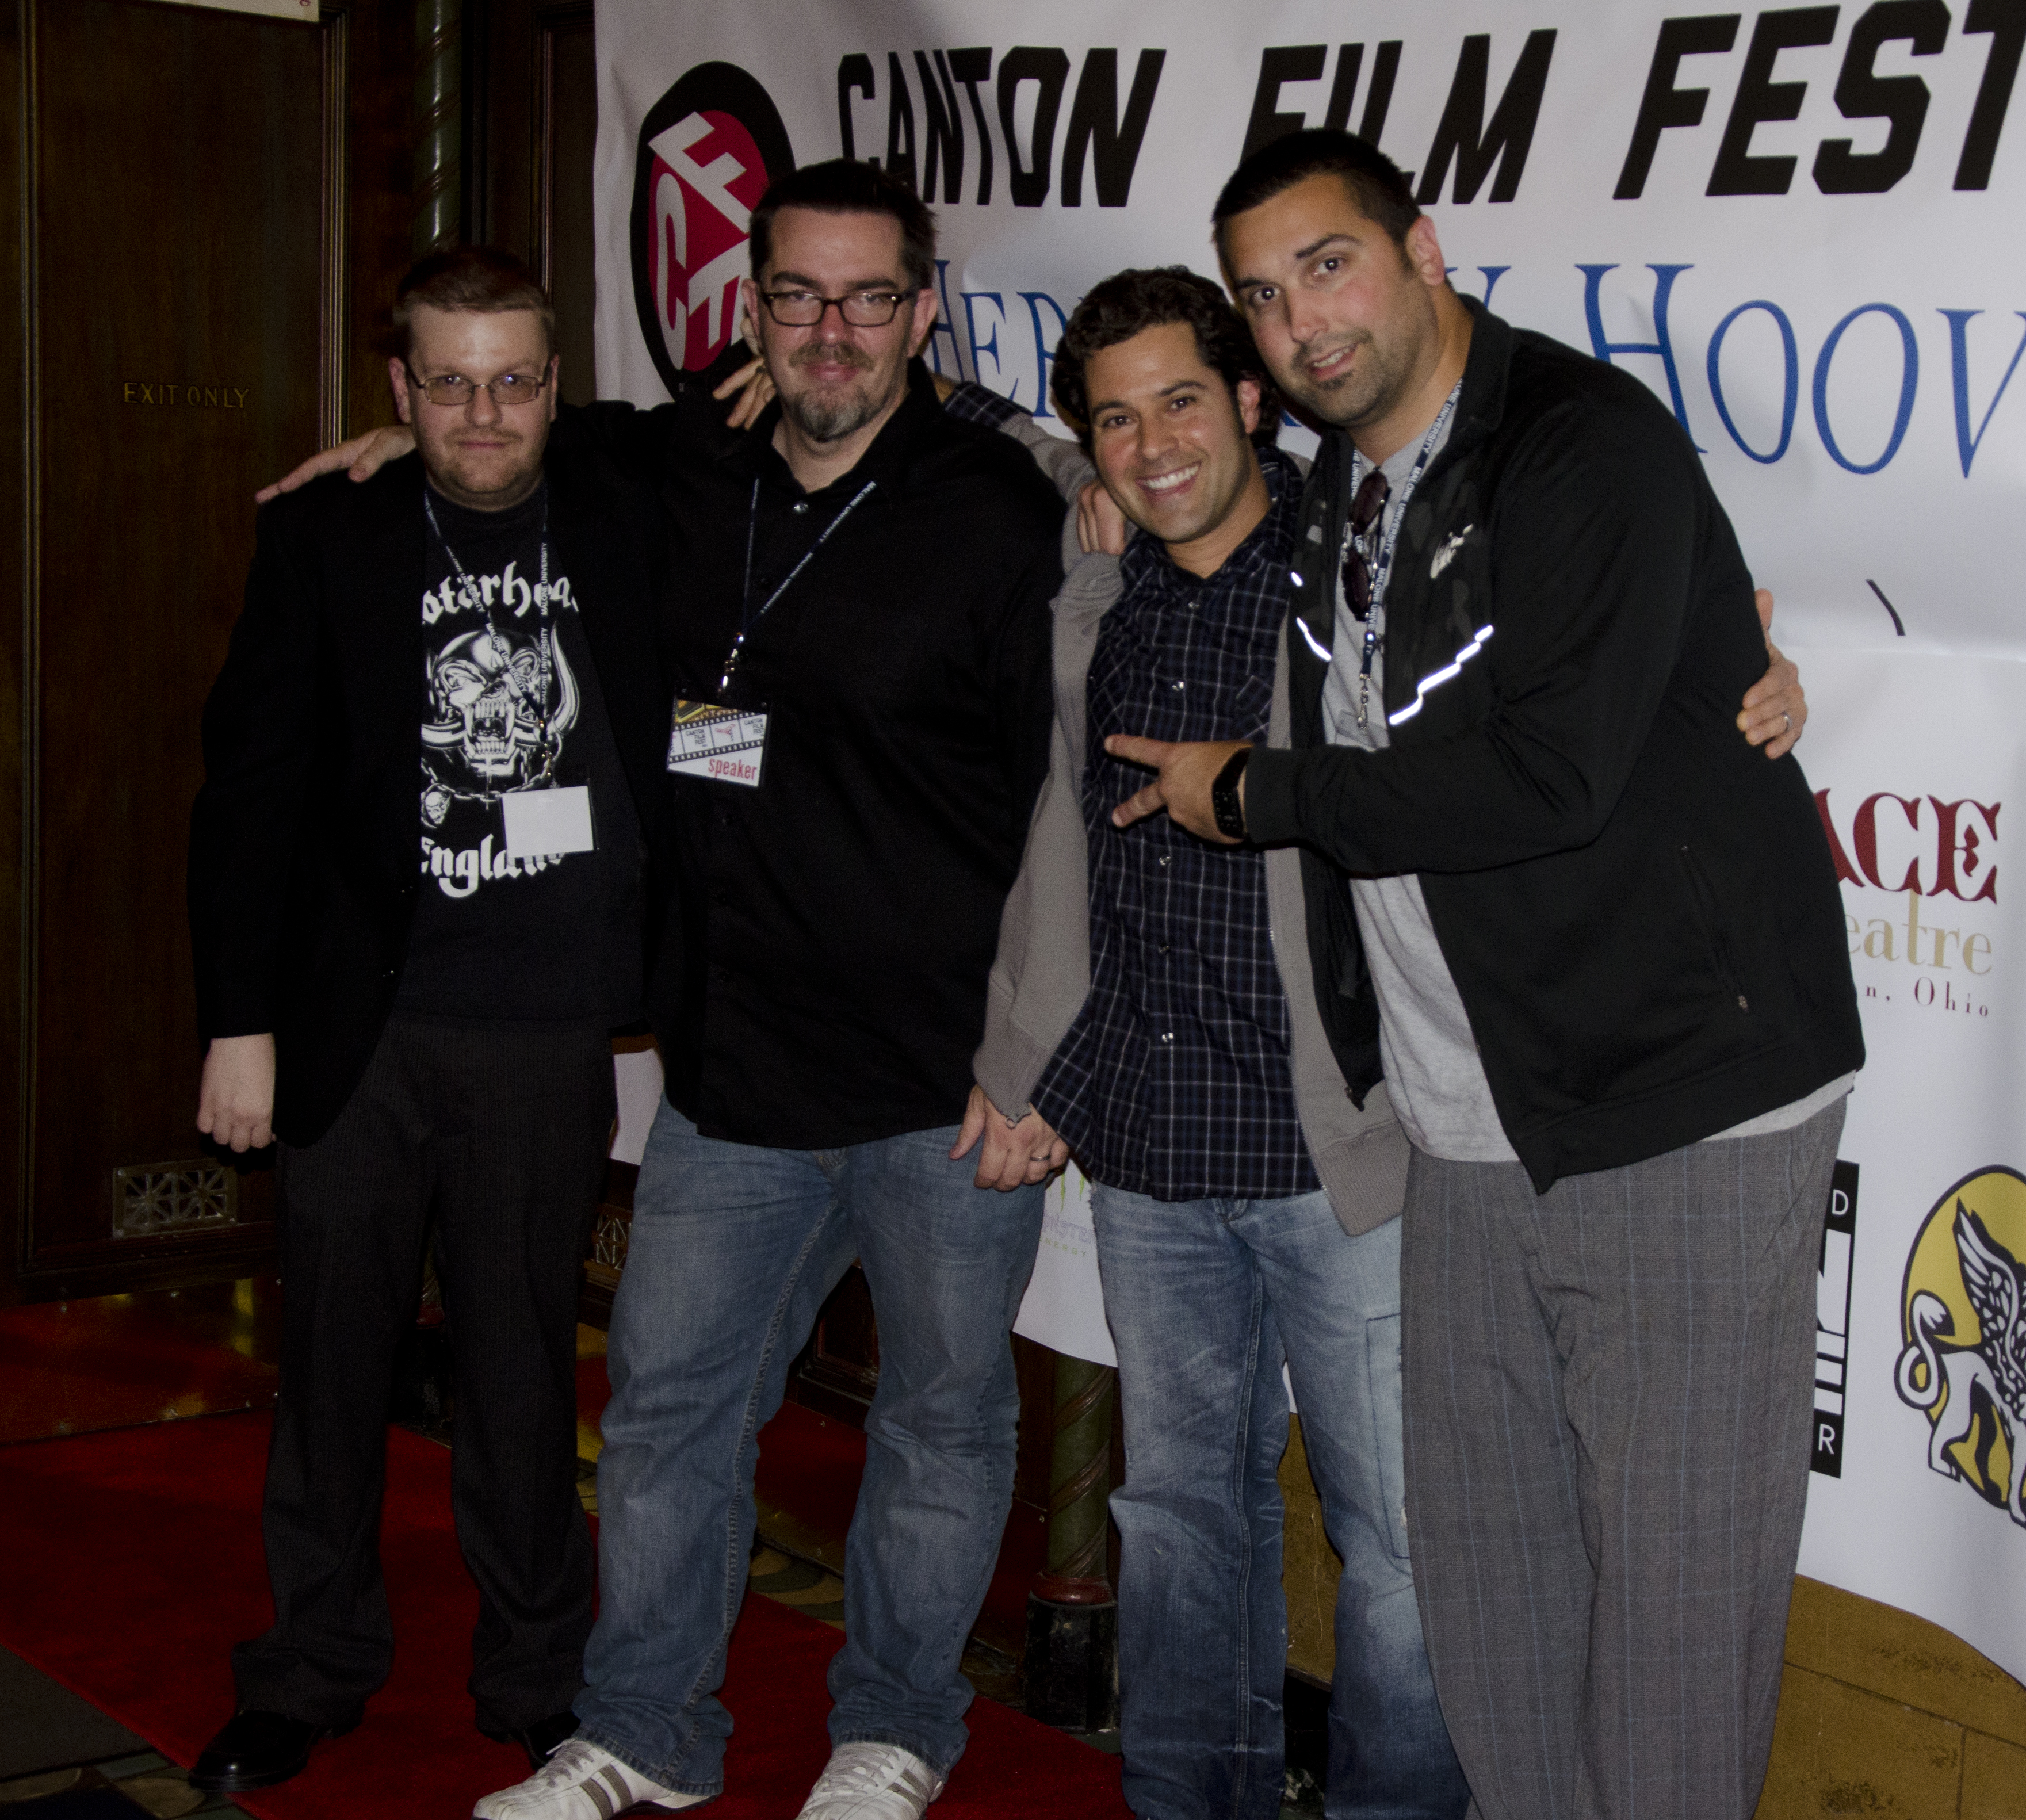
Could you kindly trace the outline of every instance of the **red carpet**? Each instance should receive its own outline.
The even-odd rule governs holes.
[[[155,1291],[0,1309],[0,1443],[39,1439],[272,1404],[278,1376],[280,1296],[278,1280],[267,1277],[171,1291]]]
[[[258,1533],[258,1506],[269,1419],[263,1411],[0,1448],[0,1641],[186,1765],[231,1708],[229,1645],[271,1622]],[[448,1452],[403,1431],[392,1431],[381,1550],[399,1641],[393,1671],[358,1731],[320,1748],[311,1769],[289,1785],[239,1800],[267,1820],[457,1819],[478,1796],[525,1774],[521,1753],[478,1737],[463,1688],[477,1602],[451,1533]],[[715,1820],[783,1820],[794,1814],[827,1756],[825,1667],[842,1639],[835,1630],[758,1597],[748,1600],[731,1647],[724,1699],[738,1724],[727,1760],[727,1793],[707,1810]],[[941,1820],[1018,1814],[1041,1820],[1122,1820],[1116,1762],[1004,1708],[979,1700],[971,1713],[971,1744],[936,1813]]]

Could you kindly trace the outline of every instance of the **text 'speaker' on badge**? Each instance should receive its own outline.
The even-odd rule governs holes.
[[[761,784],[769,718],[767,710],[730,708],[712,703],[680,699],[675,703],[667,764],[669,773],[752,787]]]

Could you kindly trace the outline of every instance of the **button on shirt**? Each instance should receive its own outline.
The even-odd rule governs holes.
[[[1089,847],[1092,988],[1085,1004],[1037,1090],[1036,1105],[1100,1183],[1163,1200],[1284,1197],[1320,1188],[1300,1130],[1290,1066],[1291,1019],[1270,938],[1263,852],[1204,842],[1160,815],[1117,830],[1110,812],[1147,781],[1147,772],[1108,757],[1101,742],[1116,733],[1172,741],[1265,740],[1302,483],[1293,462],[1272,448],[1261,451],[1272,503],[1266,518],[1208,580],[1178,569],[1158,539],[1136,536],[1122,562],[1122,594],[1100,629],[1087,680],[1089,750],[1082,797]]]

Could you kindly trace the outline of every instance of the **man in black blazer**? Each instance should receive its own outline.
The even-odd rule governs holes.
[[[603,466],[595,451],[549,453],[558,367],[548,300],[520,262],[486,249],[459,248],[425,259],[404,279],[394,315],[407,348],[389,364],[396,402],[418,447],[363,487],[333,478],[264,507],[243,613],[203,720],[206,779],[193,812],[190,904],[204,1059],[197,1125],[237,1151],[278,1140],[285,1340],[263,1518],[275,1625],[234,1652],[239,1711],[201,1757],[192,1781],[208,1790],[259,1789],[293,1775],[319,1739],[350,1729],[388,1672],[393,1641],[377,1551],[389,1380],[399,1338],[413,1319],[425,1228],[433,1210],[458,1381],[453,1498],[460,1546],[481,1597],[470,1685],[481,1730],[521,1741],[535,1763],[571,1730],[592,1602],[592,1556],[575,1483],[574,1306],[615,1109],[609,1033],[641,1015],[646,836],[660,792],[669,693],[655,631],[667,540],[652,496]]]

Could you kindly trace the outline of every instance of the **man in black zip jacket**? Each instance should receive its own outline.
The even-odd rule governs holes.
[[[1834,874],[1807,783],[1791,757],[1767,764],[1737,739],[1733,706],[1764,661],[1744,559],[1685,434],[1637,381],[1457,297],[1433,230],[1391,163],[1349,134],[1308,132],[1255,153],[1228,183],[1214,212],[1226,277],[1282,389],[1329,426],[1298,529],[1291,625],[1295,750],[1113,742],[1160,774],[1122,813],[1167,812],[1205,838],[1302,846],[1319,1003],[1354,1095],[1381,1078],[1413,1144],[1402,1244],[1409,1540],[1439,1700],[1482,1815],[1748,1815],[1766,1765],[1804,1501],[1818,1238],[1845,1096],[1863,1052]]]
[[[481,1730],[523,1741],[533,1763],[572,1731],[592,1604],[592,1551],[575,1483],[576,1295],[615,1112],[610,1032],[640,1017],[643,971],[643,840],[660,803],[668,687],[657,639],[667,540],[654,498],[595,456],[547,449],[557,371],[548,301],[518,260],[467,247],[427,259],[405,279],[396,314],[407,345],[389,365],[397,401],[420,448],[360,487],[331,478],[263,510],[245,610],[204,716],[205,781],[192,816],[190,904],[204,1060],[198,1126],[236,1151],[278,1140],[284,1352],[263,1515],[275,1625],[234,1652],[239,1711],[201,1757],[192,1780],[206,1789],[258,1789],[293,1776],[320,1737],[350,1729],[387,1673],[394,1644],[377,1550],[389,1376],[400,1332],[413,1323],[425,1223],[433,1206],[459,1388],[452,1494],[461,1546],[481,1595],[470,1686]]]

